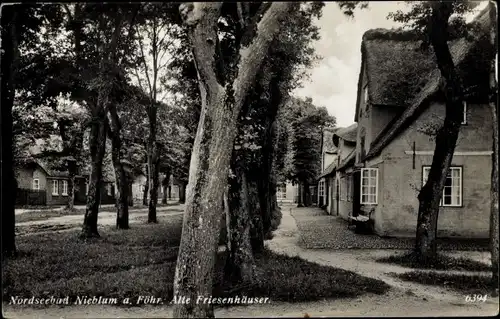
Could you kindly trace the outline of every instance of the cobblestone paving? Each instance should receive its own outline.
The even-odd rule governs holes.
[[[329,215],[324,211],[315,207],[299,208],[290,206],[285,209],[291,209],[291,214],[296,221],[297,226],[300,231],[299,246],[306,249],[411,249],[414,245],[414,238],[398,238],[382,237],[375,235],[369,235],[357,234],[352,230],[348,229],[348,223],[339,217]],[[488,250],[488,240],[477,239],[475,240],[453,239],[444,239],[438,239],[438,249],[443,250]]]

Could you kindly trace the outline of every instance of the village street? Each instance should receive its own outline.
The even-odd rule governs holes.
[[[266,243],[267,247],[275,252],[292,256],[298,256],[303,259],[323,265],[340,268],[384,281],[393,288],[383,295],[368,294],[357,298],[295,303],[273,302],[263,305],[236,306],[228,308],[215,308],[216,317],[284,317],[303,317],[306,313],[310,316],[327,316],[335,317],[358,316],[478,316],[495,315],[498,311],[498,298],[488,297],[487,302],[466,302],[465,295],[441,287],[424,285],[405,281],[392,277],[390,273],[402,273],[409,270],[408,268],[376,262],[376,258],[402,252],[402,249],[302,249],[305,232],[300,231],[298,225],[306,223],[316,223],[316,239],[329,240],[325,237],[334,237],[338,240],[346,240],[352,232],[344,228],[343,234],[329,234],[324,232],[326,225],[338,222],[335,217],[327,215],[316,207],[306,208],[298,208],[294,205],[282,205],[283,215],[280,226],[275,232],[274,238]],[[148,306],[127,308],[101,305],[85,306],[34,308],[17,308],[19,312],[11,306],[6,305],[5,313],[6,317],[27,318],[48,318],[57,317],[64,318],[91,317],[95,318],[114,317],[171,317],[171,306]],[[464,256],[478,261],[489,262],[489,252],[471,251],[448,251],[446,255],[457,256]],[[27,222],[25,226],[32,223],[49,225],[64,222],[72,224],[72,218],[52,218],[45,221]],[[177,215],[182,206],[174,206],[161,211],[158,215],[168,219],[168,214]],[[369,245],[373,243],[372,237],[365,238],[361,235],[356,235],[357,244]],[[112,217],[104,214],[102,224],[109,219],[112,224]],[[136,222],[138,218],[130,218]],[[338,228],[338,233],[343,232]]]

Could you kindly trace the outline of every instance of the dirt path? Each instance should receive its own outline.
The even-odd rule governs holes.
[[[273,302],[263,305],[236,306],[229,308],[215,308],[216,317],[255,317],[259,318],[272,317],[303,317],[307,313],[310,317],[399,316],[403,317],[412,316],[422,317],[445,316],[492,316],[498,314],[498,298],[494,299],[490,298],[485,302],[475,303],[467,303],[464,296],[441,288],[421,285],[398,280],[390,276],[386,272],[400,272],[409,270],[402,267],[376,263],[373,259],[394,252],[382,250],[351,250],[347,251],[307,250],[300,248],[297,244],[299,233],[294,219],[290,214],[288,209],[284,209],[282,222],[273,239],[266,244],[273,251],[293,256],[297,255],[304,259],[324,265],[333,266],[353,271],[362,275],[384,280],[393,287],[389,292],[383,295],[365,295],[351,299],[324,300],[315,302],[295,303]],[[4,308],[4,316],[8,318],[157,318],[172,317],[172,306],[166,305],[126,308],[111,306],[77,306],[61,308],[54,306],[46,308],[15,308],[6,304]]]

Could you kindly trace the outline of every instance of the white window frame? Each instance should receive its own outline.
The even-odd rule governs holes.
[[[379,185],[378,178],[379,180],[378,168],[362,168],[361,171],[360,195],[360,204],[369,205],[378,205],[378,189],[379,191],[378,183]],[[365,185],[369,191],[375,185],[375,193],[373,194],[369,193],[370,191],[366,194],[363,193],[363,188]],[[371,174],[372,170],[375,172],[375,181],[373,185]],[[373,201],[369,201],[370,197],[374,197],[376,199]],[[369,200],[363,201],[364,194]],[[365,181],[368,181],[368,184],[365,184]],[[365,176],[365,174],[366,173],[369,175]]]
[[[459,198],[458,203],[453,203],[453,195],[452,198],[452,203],[450,204],[445,204],[444,199],[445,194],[445,190],[443,187],[443,192],[439,205],[442,207],[463,207],[463,172],[462,167],[458,166],[450,166],[448,173],[449,174],[451,175],[452,181],[452,186],[450,187],[453,187],[453,176],[451,172],[455,170],[459,171],[459,179],[458,190]],[[426,183],[431,166],[423,166],[422,173],[422,187]]]
[[[40,183],[39,179],[33,179],[32,186],[33,190],[40,190]],[[35,186],[36,184],[36,188]]]
[[[68,182],[67,180],[63,180],[62,183],[62,196],[68,196]]]
[[[52,195],[59,195],[59,184],[58,180],[52,180]]]
[[[465,101],[463,101],[463,118],[461,123],[462,125],[466,125],[467,123],[467,102]]]

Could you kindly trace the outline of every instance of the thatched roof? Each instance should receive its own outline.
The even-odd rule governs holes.
[[[343,170],[347,168],[355,163],[355,157],[356,153],[354,148],[345,159],[339,165],[337,170]]]
[[[340,138],[348,142],[355,143],[356,143],[357,133],[358,123],[355,123],[345,128],[340,128],[334,133],[333,138],[333,143],[337,146],[338,146],[338,142],[339,138]]]
[[[425,69],[414,74],[421,74],[420,79],[425,79],[425,83],[420,81],[418,85],[412,89],[412,93],[405,96],[405,102],[400,104],[403,108],[402,113],[394,118],[382,131],[371,144],[370,150],[363,160],[371,158],[379,154],[382,149],[386,146],[403,130],[407,127],[430,105],[430,101],[439,95],[442,82],[442,78],[440,72],[435,64],[433,54],[429,58],[434,66],[430,71],[426,69],[428,65],[422,61]],[[483,86],[488,83],[482,83],[481,77],[487,79],[484,75],[488,68],[486,63],[477,59],[476,51],[480,50],[479,45],[479,41],[474,41],[461,38],[450,43],[449,47],[455,64],[464,78],[464,87],[471,87]],[[480,26],[483,31],[488,30],[489,23],[488,8],[485,8],[478,16],[475,20]],[[370,93],[370,81],[369,79],[369,95]],[[406,87],[404,80],[402,87]],[[408,64],[414,64],[411,60]]]
[[[317,177],[318,180],[322,178],[330,175],[334,173],[336,169],[337,165],[337,161],[334,161]]]
[[[373,29],[366,32],[363,36],[361,47],[362,63],[358,80],[358,95],[356,105],[355,121],[358,121],[359,106],[363,80],[363,72],[366,68],[366,74],[370,104],[378,105],[386,105],[399,107],[403,110],[410,106],[416,95],[423,90],[437,66],[432,48],[422,49],[422,42],[414,32],[400,29]],[[464,48],[464,39],[450,41],[450,49],[456,64],[460,53]],[[485,8],[475,20],[483,25],[487,16]]]

